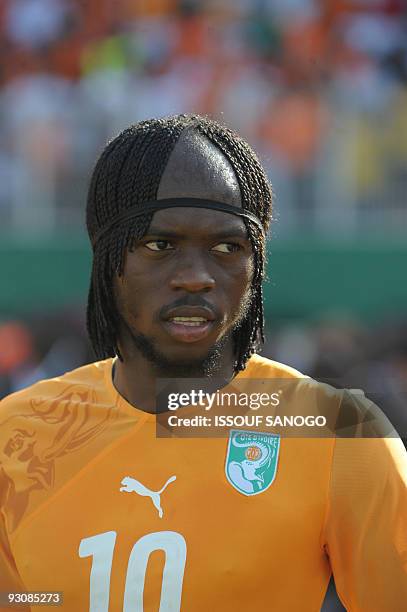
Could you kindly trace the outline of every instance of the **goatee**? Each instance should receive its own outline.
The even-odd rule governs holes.
[[[170,360],[157,349],[156,344],[153,340],[143,334],[132,332],[131,336],[134,344],[137,349],[142,355],[146,359],[153,365],[157,377],[162,378],[198,378],[211,377],[215,376],[220,369],[222,360],[222,353],[229,339],[229,335],[226,335],[211,347],[205,357],[193,360],[189,359],[175,361]]]

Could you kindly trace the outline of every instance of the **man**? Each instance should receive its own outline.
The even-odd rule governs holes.
[[[294,381],[293,401],[300,412],[316,389],[312,382],[291,368],[252,354],[263,333],[262,281],[264,270],[264,245],[271,214],[271,189],[255,154],[235,133],[208,119],[184,115],[139,123],[122,132],[104,150],[94,170],[88,198],[87,226],[95,254],[88,308],[88,330],[99,361],[13,395],[2,402],[0,412],[1,512],[0,591],[32,591],[63,592],[63,610],[95,612],[157,610],[219,611],[254,610],[319,611],[332,570],[343,604],[351,611],[396,611],[407,601],[407,532],[406,455],[399,439],[287,438],[244,430],[243,437],[169,438],[156,436],[156,382],[158,378],[220,378],[232,386],[257,379]],[[320,389],[330,409],[332,404],[328,391]],[[256,470],[266,456],[268,471]],[[238,461],[239,446],[246,450]]]

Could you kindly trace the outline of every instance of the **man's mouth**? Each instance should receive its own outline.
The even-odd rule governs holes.
[[[187,306],[172,309],[167,314],[164,321],[164,326],[166,330],[175,340],[188,343],[200,341],[208,335],[215,321],[215,316],[211,309],[207,308]]]
[[[206,318],[200,317],[184,317],[178,316],[180,317],[173,317],[169,319],[172,323],[189,326],[194,327],[200,326],[208,321]]]
[[[196,342],[206,337],[209,333],[214,323],[212,321],[204,320],[191,320],[190,318],[186,320],[172,319],[165,322],[164,326],[167,332],[176,340],[188,343]]]

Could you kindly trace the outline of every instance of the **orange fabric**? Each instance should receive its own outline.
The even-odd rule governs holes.
[[[51,48],[49,52],[49,60],[52,71],[68,79],[78,79],[81,75],[81,65],[83,52],[87,42],[87,38],[80,33],[68,37],[64,38]]]
[[[350,610],[375,612],[396,609],[393,602],[407,600],[406,558],[407,544],[406,454],[399,439],[352,440],[282,438],[276,476],[270,487],[260,495],[244,496],[229,484],[224,469],[228,440],[156,438],[155,417],[129,405],[114,389],[111,378],[112,360],[106,360],[37,384],[0,402],[0,470],[1,511],[5,527],[0,537],[0,575],[9,576],[11,590],[21,581],[27,590],[63,590],[65,611],[103,610],[99,601],[108,594],[110,612],[122,611],[125,591],[129,599],[127,610],[137,610],[137,588],[141,583],[145,611],[158,610],[160,598],[176,591],[184,545],[186,557],[182,586],[181,610],[194,612],[250,610],[313,611],[320,609],[331,571],[327,550],[344,603]],[[301,410],[310,383],[294,370],[254,355],[238,379],[299,378],[302,382],[294,399]],[[168,483],[161,497],[162,519],[151,496],[120,490],[126,477],[134,478],[154,493]],[[95,608],[88,607],[92,575],[97,588]],[[326,410],[336,409],[327,394]],[[158,548],[167,546],[167,556]]]
[[[305,64],[321,64],[326,60],[327,46],[329,33],[324,26],[323,20],[322,22],[315,21],[307,24],[300,24],[295,22],[287,26],[283,33],[284,52],[294,61],[301,62]]]
[[[122,5],[124,14],[129,18],[134,18],[146,16],[155,16],[168,15],[176,12],[177,4],[176,0],[139,0],[135,2],[132,0],[123,0]]]
[[[285,158],[291,162],[295,169],[300,170],[306,169],[312,164],[318,149],[322,135],[327,123],[326,109],[316,96],[303,92],[286,93],[271,103],[269,112],[260,121],[260,134],[268,146],[272,144],[278,149]]]
[[[205,57],[210,51],[210,30],[208,20],[202,16],[195,16],[197,17],[180,18],[176,23],[178,31],[177,42],[175,52],[177,56],[196,57]]]
[[[33,349],[33,342],[29,330],[22,324],[18,322],[8,322],[0,326],[0,372],[8,372],[18,367],[32,355]]]

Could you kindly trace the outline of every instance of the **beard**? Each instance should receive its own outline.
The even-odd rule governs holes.
[[[230,343],[232,343],[232,356],[234,352],[234,345],[239,330],[245,323],[253,301],[253,293],[251,288],[241,301],[235,316],[233,325],[208,351],[205,356],[193,360],[190,356],[176,360],[168,358],[157,346],[155,339],[135,330],[129,326],[122,315],[120,315],[121,323],[126,330],[134,348],[153,366],[156,376],[160,378],[199,378],[214,377],[222,367],[225,350],[229,349]]]
[[[136,333],[132,332],[132,338],[135,348],[140,352],[143,357],[151,363],[158,378],[199,378],[215,376],[221,366],[223,351],[229,339],[229,335],[226,335],[211,347],[208,352],[204,357],[193,360],[187,358],[184,360],[179,359],[176,361],[168,359],[164,354],[159,351],[154,340],[140,333]]]

